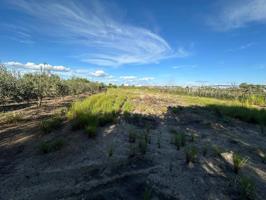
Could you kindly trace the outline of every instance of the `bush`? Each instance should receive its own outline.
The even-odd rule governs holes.
[[[39,145],[39,149],[41,153],[45,154],[60,150],[64,145],[65,144],[63,140],[62,139],[58,139],[56,140],[43,142]]]
[[[244,167],[248,160],[247,158],[244,158],[238,154],[234,153],[233,156],[233,165],[234,171],[237,175],[239,173],[240,169]]]
[[[60,128],[62,124],[63,120],[62,118],[58,116],[55,116],[49,119],[42,120],[40,124],[41,130],[45,133],[49,133],[56,129]]]

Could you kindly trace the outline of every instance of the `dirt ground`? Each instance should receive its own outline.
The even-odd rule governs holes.
[[[68,106],[73,99],[63,100],[56,102],[51,102],[38,109],[32,107],[23,109],[25,120],[17,123],[0,125],[0,199],[6,200],[13,199],[74,199],[104,199],[108,200],[117,199],[145,199],[164,200],[169,199],[192,200],[207,199],[214,200],[241,199],[238,192],[234,187],[233,181],[236,176],[232,168],[231,153],[237,152],[244,156],[248,157],[248,162],[239,174],[251,177],[256,185],[256,199],[265,200],[266,190],[266,164],[261,161],[258,151],[266,149],[266,136],[262,135],[259,126],[220,116],[213,112],[202,107],[184,105],[175,101],[157,96],[141,96],[133,101],[140,106],[134,111],[140,114],[140,120],[129,120],[121,115],[115,124],[110,124],[97,130],[97,136],[93,139],[84,134],[83,130],[73,131],[69,122],[65,121],[63,127],[48,134],[43,134],[38,125],[40,120],[51,115],[58,108]],[[185,161],[185,146],[178,150],[172,142],[173,136],[173,130],[186,133],[186,146],[195,146],[198,150],[197,161],[191,165],[187,165]],[[41,142],[60,138],[65,141],[63,148],[57,151],[46,154],[41,154],[38,149]],[[147,133],[149,137],[146,155],[138,152],[138,142],[130,143],[128,134],[132,130],[139,135]],[[214,150],[218,146],[221,151],[220,157]],[[173,112],[173,106],[180,106],[178,112]],[[206,155],[203,155],[203,148],[207,148]],[[143,107],[144,102],[149,108]],[[113,155],[109,156],[111,148]]]

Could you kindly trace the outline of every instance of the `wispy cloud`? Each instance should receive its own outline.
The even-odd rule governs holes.
[[[86,6],[75,1],[43,1],[21,0],[10,0],[13,6],[23,12],[33,17],[40,24],[35,31],[40,31],[51,36],[70,43],[78,43],[88,47],[83,54],[79,56],[82,61],[101,66],[118,66],[126,64],[141,64],[158,62],[160,60],[172,57],[185,57],[189,55],[188,51],[181,47],[174,50],[160,35],[156,34],[149,30],[144,28],[127,24],[115,18],[110,11],[97,1],[86,2]]]
[[[174,69],[181,69],[186,68],[184,69],[189,68],[195,68],[198,66],[196,65],[178,65],[171,67]]]
[[[120,79],[127,80],[136,80],[138,78],[135,76],[120,76]]]
[[[222,5],[219,4],[219,7],[220,11],[215,10],[216,13],[211,16],[208,21],[211,26],[220,31],[225,31],[243,27],[249,24],[254,22],[259,23],[266,23],[266,4],[265,0],[237,0],[233,1],[222,1]]]
[[[70,68],[63,66],[58,66],[47,64],[42,64],[44,63],[38,64],[32,62],[22,63],[14,61],[9,61],[4,63],[5,66],[10,67],[17,69],[21,69],[36,70],[42,70],[40,69],[46,70],[62,72],[66,72],[70,71]]]
[[[233,52],[247,49],[255,45],[255,43],[251,42],[240,46],[236,48],[228,49],[227,52]]]

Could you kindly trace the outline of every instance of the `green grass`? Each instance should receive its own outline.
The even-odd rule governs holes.
[[[8,124],[15,123],[19,122],[23,120],[23,113],[21,112],[9,112],[7,113],[1,113],[1,122]]]
[[[185,151],[186,157],[186,163],[188,164],[197,162],[196,161],[196,160],[198,152],[197,148],[194,146],[189,146],[191,147],[187,147]]]
[[[240,194],[240,198],[244,200],[252,200],[256,198],[256,187],[254,182],[248,177],[244,176],[240,176],[238,182],[238,189]]]
[[[218,110],[224,115],[234,118],[250,123],[258,124],[262,125],[266,125],[266,111],[265,109],[261,109],[250,107],[238,106],[234,106],[216,105],[210,105],[206,107],[213,110]]]
[[[41,130],[45,133],[49,133],[56,129],[60,128],[62,124],[63,120],[63,118],[59,116],[54,116],[54,117],[47,119],[43,120],[40,122],[40,126]]]
[[[64,145],[66,143],[61,139],[57,139],[55,140],[43,142],[39,145],[39,151],[43,154],[45,154],[60,150]]]
[[[246,164],[248,160],[247,158],[243,158],[243,157],[236,153],[234,153],[233,156],[233,168],[235,173],[238,174],[241,168],[243,168]]]
[[[87,129],[91,129],[100,126],[104,126],[110,123],[114,123],[120,113],[124,111],[125,103],[127,104],[126,109],[130,111],[129,107],[133,108],[129,100],[129,96],[128,92],[118,89],[111,89],[104,93],[96,94],[91,96],[84,100],[73,103],[67,114],[68,119],[72,121],[73,129]]]

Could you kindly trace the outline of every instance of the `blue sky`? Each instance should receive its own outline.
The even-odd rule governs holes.
[[[43,1],[33,0],[0,0],[0,59],[8,68],[20,71],[37,71],[45,63],[45,67],[65,78],[73,76],[79,76],[98,81],[109,82],[117,84],[154,85],[182,85],[237,84],[244,82],[266,84],[266,0],[173,0],[169,1],[157,0],[117,0],[111,1],[97,0],[87,1],[67,0],[63,1],[47,0]]]

